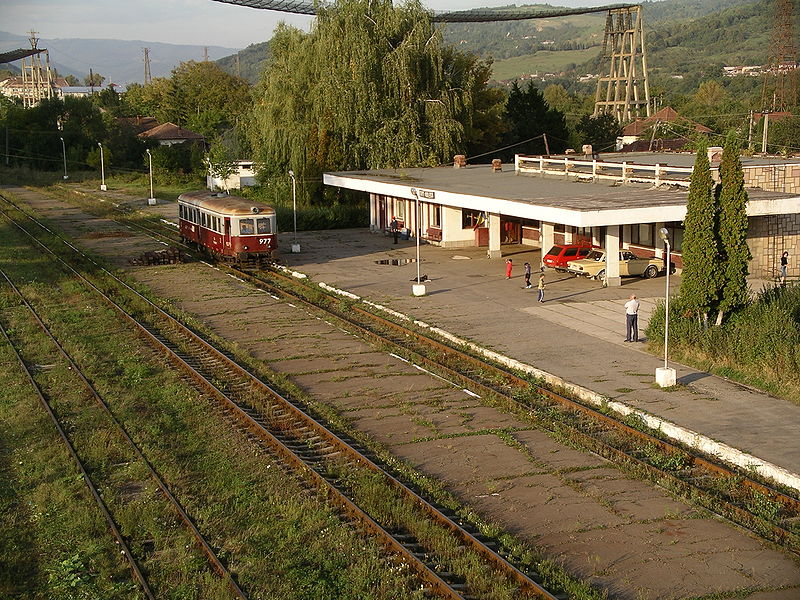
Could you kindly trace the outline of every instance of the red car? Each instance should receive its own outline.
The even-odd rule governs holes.
[[[557,271],[566,271],[568,261],[578,260],[585,258],[594,247],[588,243],[580,243],[576,244],[558,244],[553,246],[543,257],[543,263],[545,267],[551,268]]]

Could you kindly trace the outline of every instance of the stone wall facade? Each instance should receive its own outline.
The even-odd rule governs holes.
[[[780,257],[784,251],[789,251],[789,266],[788,273],[790,277],[800,277],[800,212],[795,214],[751,217],[749,221],[748,234],[748,244],[753,258],[750,264],[750,273],[763,279],[772,280],[779,276],[780,270]]]
[[[745,187],[750,188],[760,188],[764,190],[791,193],[800,193],[800,164],[781,164],[777,165],[768,165],[756,167],[747,167],[743,168]]]

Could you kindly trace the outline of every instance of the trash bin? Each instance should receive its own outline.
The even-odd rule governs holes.
[[[410,231],[408,228],[404,228],[402,231],[401,235],[401,239],[404,240],[409,240],[410,236]]]

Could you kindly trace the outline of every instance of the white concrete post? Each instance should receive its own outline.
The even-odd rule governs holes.
[[[541,255],[542,260],[545,254],[554,244],[554,224],[551,222],[546,222],[542,221],[540,224],[541,230],[541,234],[540,234],[542,246]],[[544,266],[543,260],[541,261],[540,266]]]
[[[660,166],[661,165],[657,164],[655,165],[654,174],[655,185],[657,188],[660,184]]]
[[[496,213],[488,213],[489,237],[489,249],[487,253],[487,257],[493,259],[502,257],[501,244],[500,215]]]
[[[621,286],[619,255],[620,242],[619,229],[619,225],[608,225],[606,229],[605,244],[606,270],[604,286]]]
[[[638,227],[638,225],[633,225],[627,224],[622,226],[622,249],[629,249],[630,245],[631,237],[631,228],[634,226]]]
[[[378,222],[379,216],[379,212],[378,199],[376,194],[370,192],[370,227],[371,231],[377,231],[381,229],[381,228]]]

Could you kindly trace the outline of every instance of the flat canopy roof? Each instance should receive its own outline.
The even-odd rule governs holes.
[[[421,200],[444,205],[581,227],[679,221],[685,218],[688,190],[671,186],[654,187],[648,184],[629,183],[624,185],[607,181],[591,182],[561,177],[516,172],[513,165],[503,165],[503,171],[494,172],[490,165],[472,165],[462,168],[444,167],[357,171],[325,173],[322,180],[327,185],[414,200],[416,191]],[[748,216],[800,213],[800,196],[748,188]]]

